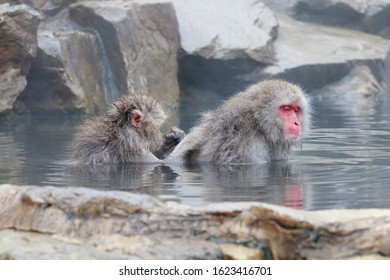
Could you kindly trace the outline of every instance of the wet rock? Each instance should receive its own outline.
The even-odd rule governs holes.
[[[355,28],[361,24],[366,9],[362,3],[357,2],[367,2],[366,0],[360,1],[337,0],[315,1],[298,0],[296,6],[294,7],[295,11],[295,17],[300,20],[314,22],[322,24],[340,26],[347,26],[351,27],[355,26]]]
[[[108,103],[118,97],[106,87],[107,81],[104,70],[101,66],[102,61],[97,48],[97,39],[95,35],[86,32],[70,31],[57,32],[49,30],[42,30],[38,37],[38,46],[39,46],[37,58],[33,61],[30,72],[27,78],[28,83],[26,88],[19,96],[14,105],[14,111],[20,113],[31,112],[35,113],[60,112],[81,112],[92,113],[105,110]]]
[[[147,93],[157,98],[162,104],[171,106],[177,104],[179,95],[179,90],[177,78],[177,54],[179,47],[179,38],[178,27],[174,9],[171,3],[158,3],[139,1],[86,1],[70,5],[70,18],[74,21],[84,30],[88,30],[97,35],[101,41],[101,47],[107,58],[104,66],[111,69],[113,82],[117,88],[119,95],[137,92]]]
[[[340,97],[345,97],[348,95],[352,95],[359,98],[362,98],[375,95],[381,92],[381,85],[374,76],[371,71],[369,67],[365,65],[357,65],[351,70],[349,74],[340,80],[332,84],[326,86],[316,91],[316,93],[321,94],[327,94],[336,95]]]
[[[26,86],[26,76],[29,71],[32,59],[35,57],[37,50],[37,44],[36,35],[38,26],[41,18],[38,12],[25,5],[9,6],[9,4],[0,4],[0,51],[1,55],[0,60],[0,114],[5,115],[9,113],[15,100],[20,93]]]
[[[107,105],[125,94],[139,92],[156,97],[169,110],[177,106],[179,93],[177,74],[177,51],[179,47],[179,39],[177,23],[172,5],[168,3],[148,2],[98,1],[100,2],[86,1],[61,10],[52,17],[48,17],[40,26],[38,33],[38,55],[27,78],[28,84],[13,106],[14,111],[19,113],[76,112],[97,113],[107,109]],[[44,5],[40,2],[42,9],[48,5],[54,4],[47,0]],[[176,115],[172,114],[172,122],[177,124]],[[67,1],[55,2],[62,7]]]
[[[376,78],[380,80],[379,69],[380,62],[383,62],[390,47],[390,41],[369,34],[351,30],[317,25],[298,21],[284,15],[278,13],[277,17],[280,25],[278,38],[274,44],[278,61],[273,65],[265,67],[259,67],[248,75],[243,75],[238,78],[251,82],[255,81],[260,78],[275,77],[280,77],[299,84],[307,90],[317,89],[341,79],[348,74],[356,63],[364,64],[370,67]]]
[[[323,24],[327,24],[348,27],[355,29],[358,28],[364,31],[377,34],[383,33],[390,24],[390,3],[386,0],[375,0],[371,1],[367,0],[357,0],[353,1],[347,0],[325,0],[327,1],[298,0],[295,9],[295,17],[301,20],[309,21]]]
[[[352,117],[355,116],[360,116],[370,114],[370,110],[367,108],[373,108],[384,100],[384,89],[374,76],[368,66],[364,65],[356,65],[347,76],[336,82],[328,85],[320,89],[312,91],[318,97],[322,104],[331,108],[336,108],[343,111],[345,115]]]
[[[76,251],[86,258],[121,257],[148,259],[160,258],[207,259],[216,259],[220,258],[235,259],[271,258],[276,259],[327,259],[378,256],[389,257],[390,231],[390,210],[331,210],[310,212],[290,209],[284,207],[257,203],[229,203],[211,204],[205,207],[191,207],[172,202],[163,202],[151,196],[111,191],[99,191],[82,188],[64,188],[0,185],[0,244],[9,244],[6,250],[0,248],[0,257],[5,258],[35,258],[38,254],[52,258],[72,258],[72,252]],[[25,235],[33,244],[29,255],[18,253],[18,244],[14,248],[8,240],[20,238]]]

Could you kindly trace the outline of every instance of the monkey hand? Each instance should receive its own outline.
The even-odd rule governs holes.
[[[171,149],[173,148],[183,140],[185,136],[185,132],[176,127],[172,127],[170,132],[164,134],[163,137],[164,137],[163,144],[167,149]]]
[[[176,127],[172,127],[171,130],[163,135],[163,141],[160,146],[155,153],[155,154],[159,159],[163,159],[167,157],[179,143],[183,140],[185,136],[185,132]]]

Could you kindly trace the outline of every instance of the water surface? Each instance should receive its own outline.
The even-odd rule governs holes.
[[[344,96],[316,96],[312,97],[315,110],[315,124],[310,139],[303,144],[302,150],[295,151],[289,161],[276,162],[262,165],[216,166],[209,164],[198,166],[165,165],[159,164],[107,165],[93,168],[87,167],[73,167],[66,164],[71,152],[69,147],[76,127],[83,119],[76,117],[26,117],[0,124],[0,183],[11,183],[21,185],[83,186],[98,189],[116,190],[150,194],[165,200],[172,200],[195,206],[215,202],[246,201],[266,202],[301,209],[362,208],[390,208],[390,113],[388,100],[375,97],[357,98],[352,93]],[[220,102],[217,97],[206,103],[190,99],[183,102],[182,113],[182,126],[186,131],[197,119],[200,108],[204,110]]]

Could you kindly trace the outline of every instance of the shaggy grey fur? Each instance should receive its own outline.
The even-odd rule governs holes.
[[[159,160],[153,153],[158,150],[162,142],[163,137],[160,131],[160,127],[166,117],[161,107],[153,98],[142,95],[130,95],[124,97],[113,103],[113,108],[103,115],[88,120],[80,126],[73,145],[74,153],[73,157],[77,163],[86,164],[122,163],[137,162],[158,162]],[[131,114],[134,110],[140,111],[143,115],[141,128],[136,128],[132,126],[130,122]]]
[[[171,161],[200,162],[202,161],[213,162],[219,164],[246,163],[254,163],[272,160],[286,159],[290,151],[291,146],[297,143],[308,134],[311,124],[311,106],[301,89],[297,86],[281,80],[267,80],[254,85],[245,90],[233,96],[216,109],[204,114],[198,126],[194,127],[166,160]],[[293,103],[301,108],[300,120],[301,124],[301,133],[298,141],[285,140],[283,121],[278,112],[280,105]]]

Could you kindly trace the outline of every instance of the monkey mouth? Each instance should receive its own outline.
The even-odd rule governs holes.
[[[298,132],[294,133],[296,132],[289,132],[291,133],[286,134],[286,139],[289,140],[295,141],[299,139],[300,135],[300,133]]]

